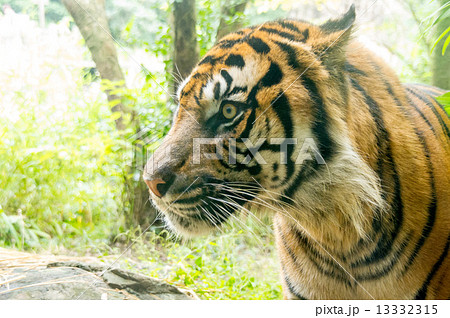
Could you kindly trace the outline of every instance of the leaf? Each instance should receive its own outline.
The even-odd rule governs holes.
[[[47,239],[51,239],[51,236],[47,233],[44,232],[40,230],[35,229],[34,228],[33,233],[40,237]]]
[[[450,92],[448,92],[438,97],[436,97],[436,99],[439,103],[443,105],[445,110],[450,117]]]
[[[449,46],[450,42],[450,35],[449,35],[444,43],[442,50],[442,56],[444,56],[447,48]],[[450,30],[450,27],[447,29]]]
[[[203,264],[203,261],[201,256],[199,257],[195,260],[195,264],[200,268],[202,268]]]
[[[448,92],[443,95],[436,97],[436,99],[440,104],[445,105],[450,105],[450,92]]]
[[[431,14],[427,17],[426,16],[425,20],[429,19],[434,16],[442,10],[446,9],[446,8],[450,7],[450,1],[444,4]]]
[[[450,17],[450,7],[447,7],[441,14],[437,15],[434,19],[424,31],[423,33],[427,33],[437,24],[441,21],[449,17]],[[433,16],[433,15],[437,13],[436,11],[435,13],[434,13],[423,20],[424,21],[430,20]]]
[[[446,34],[450,32],[450,25],[438,38],[435,42],[433,46],[431,51],[433,52],[434,49],[437,45],[442,39],[443,38],[444,38]]]

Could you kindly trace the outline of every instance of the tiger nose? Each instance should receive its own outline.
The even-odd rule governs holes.
[[[145,180],[145,182],[149,188],[151,192],[157,196],[157,197],[161,198],[167,191],[164,186],[167,183],[161,179],[154,179],[152,180]],[[159,188],[158,186],[159,184]]]
[[[151,192],[159,198],[163,197],[167,192],[176,179],[176,175],[168,169],[162,169],[152,176],[144,176],[144,180]]]

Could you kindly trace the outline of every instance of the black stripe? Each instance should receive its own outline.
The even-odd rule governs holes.
[[[280,92],[272,106],[282,124],[284,130],[284,134],[285,138],[293,138],[294,134],[294,125],[292,119],[292,112],[289,101],[284,93]],[[287,162],[286,175],[285,182],[288,181],[295,171],[295,167],[294,162],[291,158],[295,148],[295,145],[292,144],[288,144],[287,153]]]
[[[220,73],[225,80],[227,84],[227,87],[224,93],[224,95],[228,94],[229,90],[231,86],[231,84],[233,80],[230,74],[225,70],[221,70],[221,72]]]
[[[269,87],[280,83],[283,77],[283,74],[279,66],[275,62],[271,62],[271,64],[268,70],[262,79],[260,80],[260,84],[264,87]]]
[[[278,232],[280,236],[283,246],[286,250],[292,261],[296,266],[297,264],[298,259],[297,257],[290,247],[288,245],[284,234],[282,230],[281,229],[281,225],[278,229]],[[301,270],[301,268],[298,269]]]
[[[281,201],[294,205],[297,203],[292,199],[290,199],[296,191],[304,182],[308,181],[319,168],[318,163],[314,160],[312,161],[307,161],[301,168],[292,182],[283,192],[284,195],[281,197]]]
[[[351,78],[352,86],[364,96],[366,103],[369,107],[369,110],[378,130],[376,134],[378,152],[378,170],[377,172],[382,183],[382,188],[385,189],[387,185],[383,185],[386,177],[383,177],[383,164],[389,164],[394,184],[394,196],[391,203],[392,215],[392,229],[386,233],[382,226],[382,235],[376,247],[373,252],[362,260],[357,261],[352,264],[352,267],[367,265],[385,258],[390,254],[403,222],[403,206],[400,180],[392,154],[390,137],[383,119],[381,110],[375,101],[359,84],[355,79]],[[398,259],[394,256],[389,263],[380,273],[386,273],[392,269]],[[381,275],[375,272],[374,275],[369,275],[363,279],[368,279],[374,277],[378,277]]]
[[[424,300],[426,297],[429,285],[430,285],[431,281],[435,275],[446,258],[448,253],[450,242],[450,237],[448,237],[446,245],[443,251],[438,260],[434,265],[430,273],[429,273],[425,282],[416,294],[415,299],[418,300]]]
[[[350,287],[353,286],[351,278],[342,268],[338,263],[327,255],[324,255],[315,248],[313,247],[317,244],[311,242],[309,239],[294,227],[291,227],[290,231],[294,234],[296,239],[295,241],[303,250],[309,259],[321,274],[327,276],[345,284]],[[284,237],[283,233],[279,231],[282,238]],[[325,269],[324,265],[326,265],[330,268]]]
[[[351,64],[347,61],[345,63],[345,69],[347,72],[357,74],[363,76],[367,76],[367,74],[363,71],[357,68]]]
[[[201,107],[201,104],[199,98],[195,95],[194,94],[194,98],[197,105]]]
[[[290,45],[282,42],[274,41],[274,43],[278,45],[282,51],[283,50],[287,55],[288,57],[288,64],[291,68],[295,70],[299,70],[300,68],[300,64],[298,63],[297,56],[298,55],[296,49],[295,49]]]
[[[425,87],[420,87],[420,90],[426,93],[432,97],[437,97],[443,94],[444,93],[446,92],[444,91],[441,93],[436,92],[429,89]]]
[[[259,86],[258,83],[252,88],[247,97],[247,99],[246,103],[249,105],[254,109],[258,107],[258,103],[256,99],[256,95],[258,91]]]
[[[287,275],[285,275],[287,274],[283,275],[287,286],[290,293],[296,297],[297,299],[302,300],[306,300],[308,299],[304,297],[297,292],[295,291],[294,287],[291,282]]]
[[[337,266],[336,262],[329,258],[325,257],[314,248],[309,240],[301,233],[294,227],[290,227],[290,231],[295,235],[296,239],[295,241],[304,251],[309,260],[317,269],[320,273],[343,283],[351,287],[352,285],[348,275],[343,271],[341,267]],[[297,271],[301,271],[301,265],[299,268],[298,259],[294,252],[290,248],[287,244],[285,235],[282,230],[281,226],[277,226],[279,235],[284,247],[287,251],[294,264],[297,268]],[[324,263],[331,267],[331,271],[323,268]],[[283,268],[283,263],[282,265],[282,270],[284,274],[286,274]]]
[[[429,97],[433,98],[432,99],[439,107],[444,113],[445,114],[446,114],[448,118],[450,118],[450,114],[445,110],[444,106],[437,101],[435,97],[435,96],[430,95]]]
[[[289,40],[298,42],[304,39],[298,39],[298,37],[297,36],[290,33],[281,31],[274,28],[264,27],[263,27],[259,29],[259,31],[263,31],[268,33],[270,34],[274,34]]]
[[[195,86],[196,85],[191,85],[191,86],[186,92],[186,87],[183,87],[182,92],[181,90],[180,98],[181,98],[189,94],[194,90]]]
[[[217,100],[220,98],[220,82],[217,82],[214,87],[214,99]]]
[[[222,60],[223,56],[219,56],[219,57],[208,55],[209,56],[205,56],[198,64],[198,65],[207,64],[215,65],[218,61]]]
[[[430,153],[428,145],[422,131],[418,130],[412,122],[411,123],[414,128],[415,133],[419,140],[422,146],[427,163],[428,168],[430,177],[431,198],[430,202],[428,206],[428,215],[427,222],[423,228],[421,235],[411,255],[402,272],[402,276],[406,272],[409,267],[414,261],[418,254],[420,250],[431,233],[436,218],[437,204],[437,199],[433,169],[433,167],[430,158]],[[396,103],[403,111],[408,118],[408,114],[404,108],[401,103],[395,95],[389,83],[383,78],[384,82],[387,87],[388,91],[394,99]]]
[[[290,293],[300,300],[307,300],[306,298],[301,295],[295,290],[294,286],[284,269],[282,269],[283,275],[283,277],[285,281],[287,286]]]
[[[319,144],[318,146],[319,152],[325,162],[331,159],[334,153],[334,148],[335,144],[330,135],[329,130],[329,119],[322,99],[314,82],[309,77],[303,76],[303,85],[308,90],[310,98],[312,102],[311,108],[315,111],[315,118],[312,126],[312,130]],[[295,193],[302,183],[306,181],[321,168],[316,160],[312,160],[305,163],[297,174],[294,180],[284,192],[284,195],[281,200],[288,203],[295,204],[293,200],[288,199]]]
[[[445,111],[444,107],[438,102],[437,101],[433,95],[440,95],[435,93],[429,94],[428,94],[426,89],[424,89],[423,85],[408,85],[410,90],[414,92],[415,92],[416,95],[419,95],[426,99],[431,105],[433,100],[436,104],[444,111],[444,113],[448,115]],[[430,86],[428,86],[432,88],[434,87]],[[445,93],[445,91],[441,92],[444,93]]]
[[[238,93],[243,92],[245,93],[247,91],[247,87],[245,87],[235,86],[232,90],[225,95],[223,96],[228,97],[234,95]]]
[[[297,33],[298,33],[304,37],[301,39],[296,39],[296,41],[300,41],[299,40],[305,43],[309,36],[309,29],[301,30],[291,22],[284,20],[280,20],[282,21],[277,21],[278,24],[284,28],[288,29]]]
[[[402,273],[403,274],[405,273],[414,261],[423,245],[424,245],[426,240],[430,235],[436,219],[437,207],[437,198],[435,188],[433,169],[430,160],[427,161],[430,171],[430,182],[432,190],[431,199],[428,208],[428,214],[427,221],[424,227],[423,227],[421,235],[413,251],[410,256],[409,260],[408,260]]]
[[[326,162],[331,158],[334,153],[334,148],[335,144],[331,137],[329,130],[329,116],[326,110],[325,105],[321,97],[317,87],[314,81],[307,76],[303,76],[303,83],[304,87],[308,90],[310,97],[313,103],[312,108],[315,112],[315,115],[313,123],[312,128],[313,133],[316,137],[319,143],[318,147],[319,151],[325,162]]]
[[[419,108],[416,103],[415,103],[407,96],[409,103],[422,118],[429,127],[435,136],[436,133],[434,127],[429,121],[428,119]],[[406,87],[407,92],[411,93],[410,94],[415,96],[411,91],[410,89]]]
[[[410,241],[412,236],[410,231],[401,242],[396,244],[397,248],[391,254],[391,256],[387,262],[383,267],[375,271],[371,271],[365,274],[360,274],[354,275],[355,279],[359,281],[365,281],[376,280],[384,276],[389,273],[398,262],[400,258],[407,246]],[[388,257],[386,255],[385,259]]]
[[[302,33],[303,33],[304,39],[305,43],[306,41],[309,37],[309,29],[305,29]]]
[[[421,100],[432,110],[439,122],[443,131],[445,132],[448,138],[450,138],[450,133],[449,129],[443,120],[441,116],[436,109],[430,100],[428,100],[428,98],[423,96],[417,92],[413,89],[410,89],[409,91]]]
[[[191,205],[198,203],[200,200],[204,195],[205,194],[200,194],[193,197],[187,198],[180,198],[172,202],[172,204],[193,204]]]
[[[258,108],[258,103],[256,99],[256,95],[258,91],[261,87],[268,87],[280,83],[283,77],[280,67],[275,62],[271,62],[269,69],[264,76],[251,90],[247,97],[247,101],[245,102],[253,108]]]
[[[419,84],[409,84],[409,86],[416,87],[417,87],[422,91],[429,92],[429,95],[434,96],[438,96],[443,94],[447,91],[440,88],[433,86],[421,83]]]
[[[287,29],[291,30],[295,32],[301,33],[300,29],[291,22],[284,20],[280,20],[282,21],[278,21],[278,24]]]
[[[237,159],[233,157],[232,159],[236,160],[236,164],[229,164],[228,161],[219,159],[218,162],[224,167],[238,172],[246,170],[247,171],[252,175],[257,175],[261,173],[262,169],[260,165],[254,161],[254,165],[244,164],[241,163],[237,161]]]
[[[197,79],[201,79],[203,80],[208,78],[208,74],[206,73],[195,73],[196,74],[192,75],[192,78]]]
[[[245,64],[243,57],[240,55],[234,54],[230,54],[225,61],[225,64],[229,66],[238,66],[236,67],[242,68],[246,65]]]
[[[250,37],[246,42],[258,53],[262,54],[266,54],[270,52],[270,48],[264,41],[259,38],[255,37]]]
[[[246,125],[240,137],[241,138],[249,138],[250,132],[253,127],[253,122],[255,121],[256,117],[255,113],[255,109],[253,108],[248,118],[247,117]]]
[[[231,48],[236,44],[242,41],[242,39],[239,39],[235,40],[224,40],[219,42],[218,45],[219,47],[224,48]]]

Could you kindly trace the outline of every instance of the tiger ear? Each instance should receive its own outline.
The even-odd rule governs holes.
[[[354,3],[352,4],[348,11],[344,15],[337,19],[330,20],[321,25],[320,28],[322,34],[312,45],[313,49],[320,59],[326,62],[334,62],[340,59],[345,59],[345,48],[351,37],[356,15]]]
[[[356,14],[355,10],[355,6],[356,5],[352,4],[348,11],[338,19],[330,20],[321,25],[320,27],[325,33],[330,34],[337,32],[341,33],[341,31],[344,31],[351,28],[353,25],[355,21]]]

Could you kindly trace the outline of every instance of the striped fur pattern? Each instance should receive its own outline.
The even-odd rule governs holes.
[[[153,202],[166,216],[168,224],[176,231],[186,236],[200,235],[211,231],[239,212],[248,213],[259,208],[272,211],[281,267],[280,271],[285,299],[446,299],[450,297],[450,260],[448,256],[450,224],[450,119],[435,99],[443,90],[423,85],[402,85],[391,68],[350,37],[355,15],[353,6],[344,16],[319,26],[297,21],[268,22],[227,35],[211,49],[181,86],[179,93],[179,107],[170,132],[147,166],[148,172],[143,176],[148,180],[158,177],[170,181],[170,187],[160,199],[151,193]],[[222,155],[193,165],[193,138],[214,138],[222,142],[218,145],[202,145],[202,152],[213,153],[219,146]],[[297,161],[303,139],[312,138],[326,164],[321,165],[315,160]],[[298,138],[298,144],[288,144],[285,162],[280,155],[280,146],[266,141],[272,138]],[[259,163],[246,146],[259,144],[259,152],[267,163]],[[229,163],[230,147],[235,147],[236,163]],[[224,109],[230,102],[233,116],[227,119]],[[173,155],[166,159],[168,151]],[[231,145],[230,138],[237,140]]]

